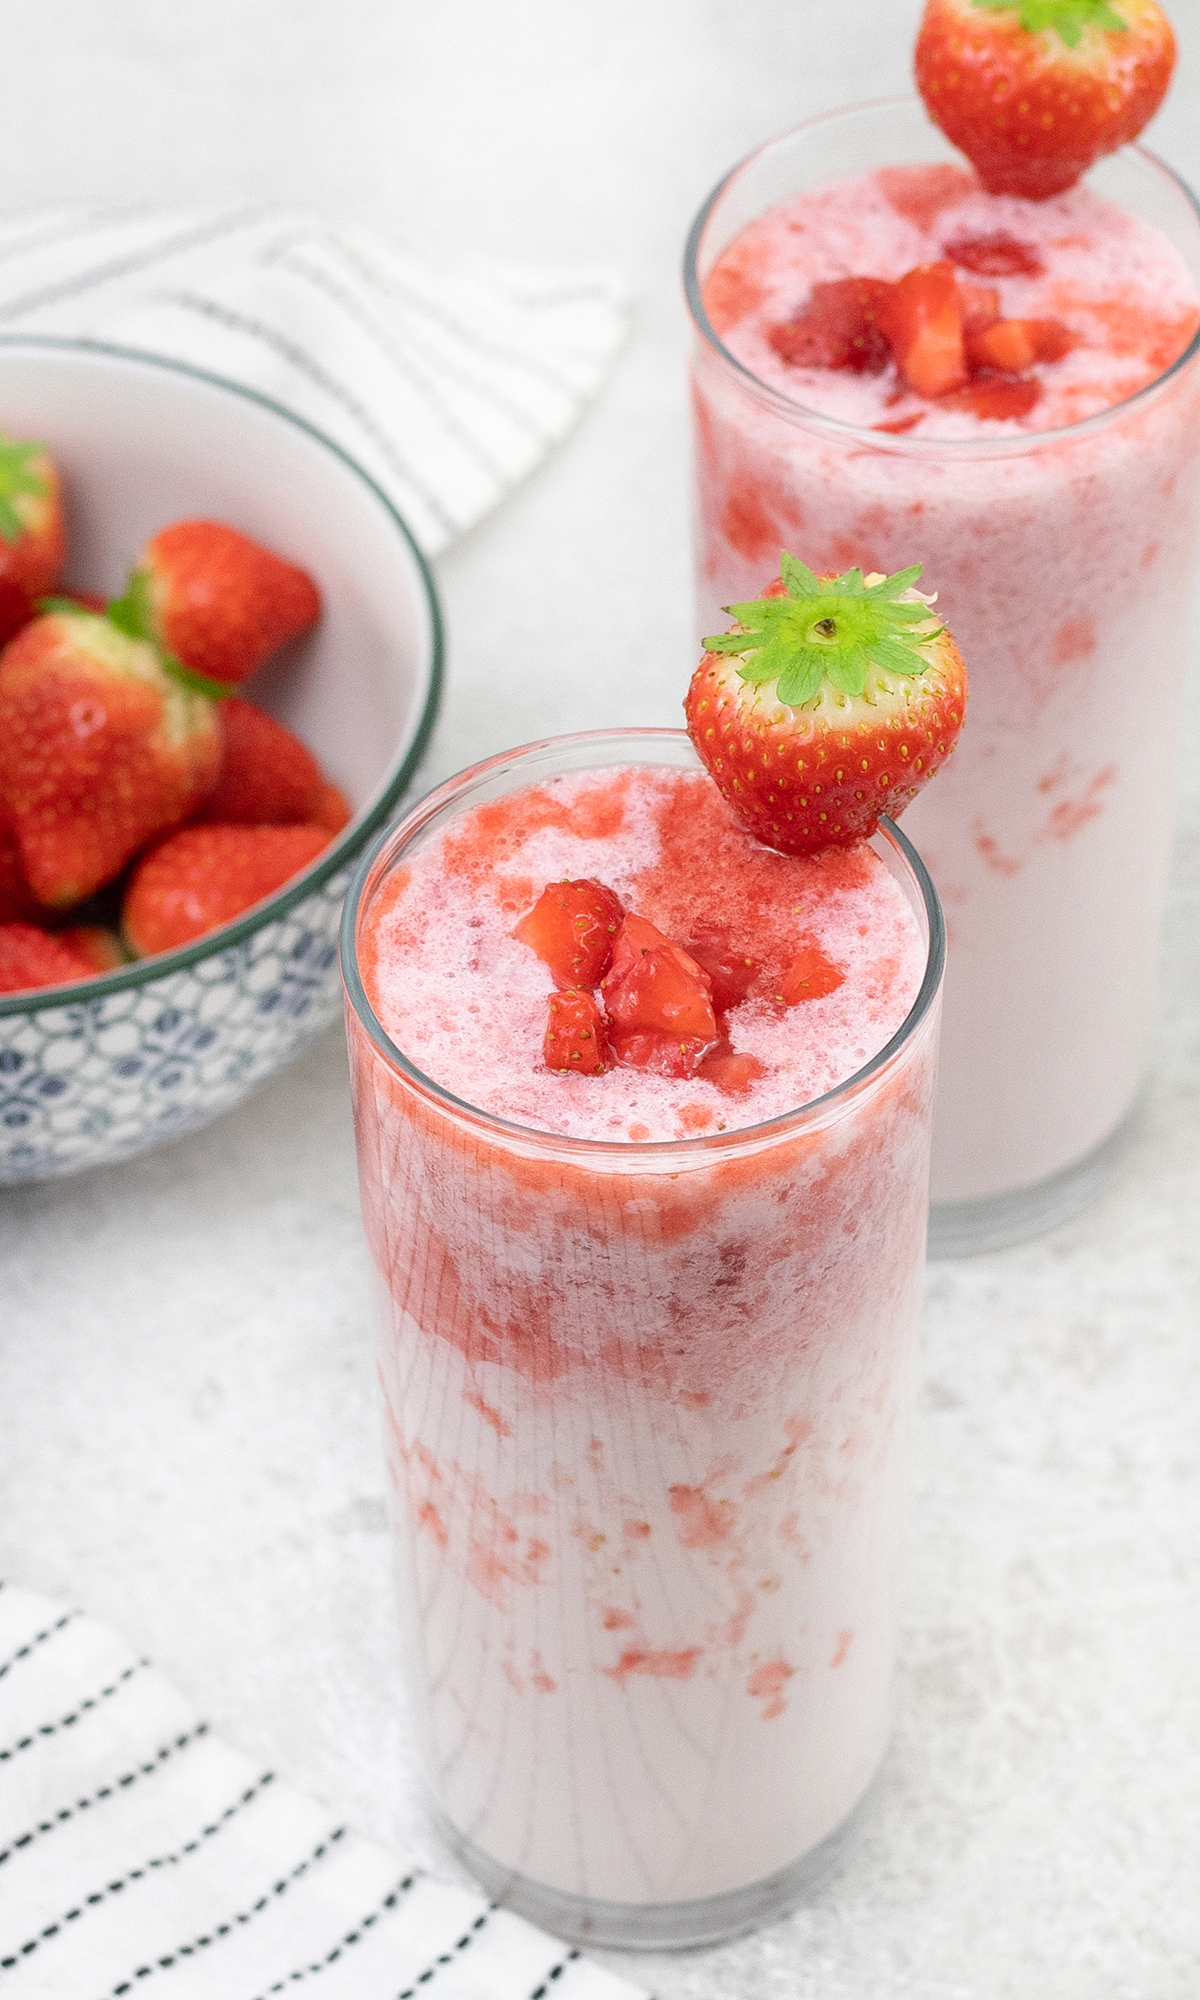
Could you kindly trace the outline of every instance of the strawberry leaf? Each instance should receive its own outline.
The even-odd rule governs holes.
[[[822,580],[796,558],[783,554],[780,572],[787,594],[725,606],[742,629],[703,640],[706,650],[742,658],[738,676],[752,686],[777,681],[776,698],[785,706],[800,707],[817,699],[825,683],[849,697],[863,695],[873,672],[917,676],[931,663],[924,649],[945,629],[934,625],[927,602],[911,592],[922,571],[920,564],[868,584],[857,565],[838,578]]]
[[[1056,31],[1066,48],[1079,46],[1085,28],[1093,26],[1106,31],[1125,32],[1128,24],[1105,0],[972,0],[975,8],[986,11],[1019,13],[1020,27],[1030,32]]]
[[[123,596],[110,601],[106,614],[110,622],[127,635],[141,639],[155,640],[150,591],[150,578],[146,572],[134,570],[130,576]]]
[[[40,443],[18,442],[0,432],[0,537],[10,544],[17,543],[27,527],[13,503],[19,495],[45,497],[49,485],[43,476],[31,470],[32,460],[45,450]]]

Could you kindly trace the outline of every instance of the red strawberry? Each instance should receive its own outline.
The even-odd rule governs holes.
[[[85,612],[58,612],[39,618],[12,641],[0,659],[0,798],[17,837],[27,878],[39,902],[67,908],[107,882],[155,835],[187,818],[216,780],[219,758],[219,738],[213,703],[167,674],[153,648],[118,631],[108,620]]]
[[[0,992],[6,993],[75,982],[92,976],[92,968],[83,957],[46,931],[32,924],[11,922],[0,924]]]
[[[170,836],[137,863],[122,908],[122,930],[129,947],[139,958],[182,946],[232,920],[274,892],[317,857],[329,843],[326,830],[305,825],[255,826],[200,825],[185,828]]]
[[[862,373],[882,373],[890,358],[888,342],[880,327],[880,308],[893,287],[886,281],[871,277],[852,277],[813,286],[805,308],[794,320],[770,329],[769,343],[785,362],[801,367],[839,369]]]
[[[66,549],[58,475],[43,445],[17,442],[0,433],[0,578],[31,601],[54,588],[62,572]]]
[[[987,192],[1041,200],[1070,188],[1097,158],[1134,139],[1157,110],[1169,83],[1176,51],[1171,27],[1156,0],[928,0],[914,53],[917,82],[932,119],[972,161]]]
[[[531,948],[547,964],[558,987],[596,987],[608,969],[624,911],[615,893],[600,882],[585,879],[548,884],[530,911],[517,923],[512,935]]]
[[[697,1077],[712,1084],[727,1094],[737,1096],[745,1095],[759,1079],[766,1075],[766,1067],[760,1059],[748,1053],[734,1051],[727,1040],[722,1040],[702,1058],[696,1072]]]
[[[1072,334],[1062,322],[1050,319],[1038,320],[996,319],[991,324],[966,332],[966,354],[973,369],[1015,374],[1023,373],[1040,360],[1051,361],[1061,359],[1074,345]]]
[[[626,914],[614,942],[611,968],[601,985],[609,1020],[609,1036],[616,1062],[678,1077],[694,1077],[699,1061],[718,1039],[709,977],[694,959],[642,917]]]
[[[1009,378],[998,376],[972,381],[943,400],[947,406],[967,411],[980,419],[1000,421],[1022,419],[1030,413],[1042,395],[1042,384],[1035,378]]]
[[[349,823],[353,815],[351,807],[344,794],[333,783],[323,782],[316,800],[307,814],[307,823],[322,827],[331,834],[338,834]]]
[[[612,1067],[613,1060],[607,1037],[604,1019],[591,993],[575,988],[565,988],[550,995],[547,1027],[544,1040],[544,1058],[547,1068],[555,1072],[601,1075]]]
[[[999,277],[1021,275],[1033,277],[1042,275],[1045,267],[1035,246],[1020,241],[1000,232],[975,238],[960,237],[944,246],[944,255],[960,267],[969,270],[975,275]]]
[[[810,942],[802,946],[783,975],[776,997],[789,1007],[828,996],[844,983],[846,974],[814,943]]]
[[[124,596],[109,608],[115,623],[139,637],[152,637],[191,672],[219,683],[239,683],[254,674],[274,652],[313,623],[320,613],[320,595],[308,573],[224,524],[204,520],[178,522],[160,531],[143,549]]]
[[[961,385],[967,378],[961,305],[953,265],[945,260],[911,269],[891,289],[880,310],[880,323],[892,349],[898,369],[913,389],[925,397],[936,398]]]
[[[86,925],[61,929],[55,934],[59,943],[85,961],[93,973],[108,972],[128,963],[128,956],[116,932],[102,925]]]
[[[726,927],[704,919],[698,919],[692,925],[686,949],[710,980],[712,1004],[716,1014],[725,1013],[745,1000],[760,970],[758,963],[747,955]]]
[[[964,337],[968,339],[971,334],[992,325],[1001,318],[1000,296],[997,288],[979,285],[959,279],[957,285]]]
[[[222,746],[220,777],[197,817],[226,824],[285,824],[311,821],[321,799],[325,784],[315,758],[303,743],[269,714],[242,698],[230,696],[218,703],[216,711]]]
[[[966,675],[954,641],[930,616],[929,603],[913,589],[921,568],[865,579],[857,568],[838,578],[818,579],[803,563],[785,553],[774,594],[726,608],[738,622],[728,634],[709,639],[684,703],[691,741],[740,822],[767,845],[788,853],[806,853],[828,844],[848,844],[870,835],[884,812],[897,816],[953,751],[963,723]]]
[[[36,900],[28,884],[21,861],[19,845],[14,831],[6,821],[0,819],[0,923],[7,923],[30,915],[36,910]]]

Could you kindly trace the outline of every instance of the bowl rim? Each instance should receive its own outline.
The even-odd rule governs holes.
[[[413,560],[431,625],[424,698],[408,745],[369,811],[331,842],[327,850],[292,880],[240,916],[189,944],[77,982],[0,994],[0,1020],[43,1008],[80,1005],[184,971],[219,952],[238,946],[267,923],[284,916],[348,864],[385,823],[410,784],[433,727],[443,691],[445,655],[444,622],[431,568],[404,518],[374,478],[343,447],[308,420],[259,391],[191,363],[149,351],[85,337],[0,333],[0,358],[14,350],[44,351],[105,357],[154,367],[232,394],[271,413],[310,437],[347,467],[372,492],[396,526]]]

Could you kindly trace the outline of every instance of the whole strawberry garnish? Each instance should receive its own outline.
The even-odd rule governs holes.
[[[11,631],[17,629],[12,622],[18,592],[30,602],[29,616],[33,616],[33,600],[56,587],[63,569],[66,548],[58,474],[42,444],[15,441],[0,433],[0,582],[10,587],[0,600],[0,613]]]
[[[129,948],[140,957],[179,947],[230,921],[283,886],[294,875],[307,866],[328,846],[329,834],[322,828],[304,825],[274,826],[196,825],[171,835],[142,859],[133,872],[122,908],[122,931]]]
[[[0,994],[75,982],[92,976],[93,969],[86,959],[67,944],[35,925],[19,922],[0,923]]]
[[[216,712],[221,739],[221,768],[216,787],[204,802],[199,818],[230,824],[287,824],[313,821],[321,806],[325,785],[317,760],[303,743],[272,716],[243,698],[232,696],[218,702]]]
[[[221,751],[214,704],[166,672],[154,647],[127,636],[103,617],[73,609],[40,617],[18,634],[0,657],[0,807],[17,840],[25,876],[41,904],[68,908],[110,880],[153,836],[187,819],[216,781]]]
[[[760,599],[726,607],[738,623],[729,633],[709,639],[685,700],[688,730],[695,748],[741,823],[767,845],[792,854],[869,837],[884,812],[896,816],[950,756],[961,730],[966,696],[966,671],[952,637],[930,616],[930,600],[914,591],[920,565],[887,577],[864,577],[857,567],[837,578],[821,578],[785,552],[779,581]]]
[[[198,520],[177,522],[160,531],[143,549],[123,597],[110,607],[110,615],[125,631],[152,639],[194,673],[218,683],[237,684],[254,674],[282,645],[305,630],[320,614],[320,596],[309,574],[224,523]]]
[[[932,119],[972,161],[987,192],[1041,200],[1070,188],[1097,158],[1134,139],[1155,113],[1167,89],[1176,55],[1172,29],[1156,0],[980,0],[928,0],[915,51],[916,80]]]

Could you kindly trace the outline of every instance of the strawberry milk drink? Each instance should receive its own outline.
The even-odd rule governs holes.
[[[1199,225],[1191,195],[1150,153],[1126,147],[1069,190],[1042,201],[987,193],[913,102],[872,105],[818,119],[761,149],[723,181],[696,222],[688,249],[687,288],[696,331],[694,374],[700,632],[720,631],[723,606],[756,593],[787,548],[818,572],[923,562],[972,676],[968,722],[953,769],[913,806],[905,825],[927,859],[946,913],[950,960],[934,1148],[932,1245],[951,1252],[1019,1239],[1079,1206],[1117,1149],[1138,1086],[1154,990],[1200,494]],[[948,373],[938,339],[948,311],[957,345]]]
[[[438,789],[378,846],[349,897],[343,943],[363,1209],[381,1302],[380,1370],[411,1697],[444,1831],[493,1894],[569,1936],[628,1945],[700,1943],[777,1915],[835,1860],[887,1745],[912,1346],[922,1258],[942,939],[937,902],[916,854],[886,820],[871,840],[802,857],[771,852],[738,825],[681,733],[632,731],[561,739],[490,760]],[[712,999],[719,1031],[698,1060],[682,1012],[675,1059],[640,1068],[636,1028],[621,1042],[617,933]],[[556,1009],[586,1001],[549,968],[540,923],[581,897],[608,936],[607,1025],[581,1030]]]

